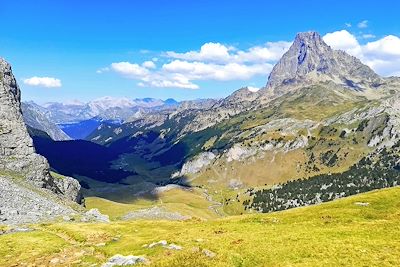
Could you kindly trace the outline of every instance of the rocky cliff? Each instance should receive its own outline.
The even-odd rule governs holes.
[[[334,50],[324,42],[321,36],[316,32],[303,32],[297,34],[293,43],[289,49],[282,57],[279,62],[275,65],[268,78],[267,89],[273,89],[279,94],[286,92],[282,87],[310,84],[329,81],[356,90],[361,90],[378,87],[383,83],[383,79],[367,66],[363,64],[360,60],[340,50]]]
[[[76,180],[68,177],[64,179],[57,180],[52,177],[49,171],[49,166],[45,158],[35,153],[32,140],[29,135],[22,116],[20,99],[21,94],[15,78],[12,73],[11,66],[4,60],[0,58],[0,165],[1,175],[3,179],[8,178],[9,182],[14,183],[15,177],[24,177],[23,181],[18,181],[26,186],[41,189],[53,195],[57,195],[60,199],[68,201],[81,202],[82,198],[80,191],[80,185]],[[7,199],[8,204],[2,201],[0,208],[2,212],[7,211],[7,205],[13,203],[18,207],[17,202],[22,198],[12,197],[18,194],[10,194],[11,199]],[[8,190],[6,187],[1,190]]]

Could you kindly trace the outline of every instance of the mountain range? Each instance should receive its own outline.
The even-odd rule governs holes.
[[[358,59],[328,46],[317,32],[306,32],[297,34],[292,45],[273,68],[264,87],[257,91],[245,87],[222,99],[205,99],[178,102],[172,100],[112,98],[106,97],[84,103],[48,103],[40,106],[31,102],[23,103],[24,117],[37,152],[48,159],[53,172],[76,178],[83,187],[82,191],[87,198],[98,197],[125,203],[131,203],[139,198],[154,198],[159,187],[172,186],[192,189],[192,197],[205,194],[212,210],[219,216],[239,214],[249,212],[268,212],[323,202],[379,188],[394,186],[400,182],[399,167],[397,160],[400,144],[400,121],[398,117],[400,105],[400,79],[396,77],[381,77]]]
[[[399,188],[381,189],[400,185],[400,77],[380,77],[356,58],[328,46],[317,32],[298,33],[291,46],[273,68],[264,87],[257,91],[247,87],[241,88],[223,99],[202,99],[187,101],[103,97],[86,103],[79,102],[38,104],[20,101],[21,93],[10,65],[0,58],[0,235],[1,251],[0,265],[101,266],[130,265],[140,263],[161,266],[250,266],[279,265],[392,265],[398,262],[398,248]],[[325,204],[283,212],[275,212],[329,201]]]
[[[75,110],[73,105],[69,114],[78,110],[97,110],[89,116],[102,114],[104,121],[99,120],[92,132],[85,137],[87,143],[66,142],[63,149],[67,151],[70,146],[79,151],[81,145],[90,150],[89,142],[97,144],[105,148],[105,169],[122,171],[123,175],[99,177],[84,170],[86,165],[89,170],[92,163],[84,158],[80,159],[81,171],[61,163],[70,161],[69,156],[54,155],[52,151],[57,151],[58,143],[42,136],[32,136],[39,152],[46,157],[57,172],[75,177],[87,185],[86,194],[122,201],[121,196],[143,194],[161,185],[174,184],[205,189],[211,199],[219,199],[224,214],[236,214],[251,211],[271,211],[326,201],[377,188],[396,185],[398,179],[397,164],[392,158],[397,152],[397,145],[400,136],[398,115],[400,79],[396,77],[381,77],[358,59],[344,52],[330,48],[316,31],[297,34],[292,45],[271,71],[266,85],[258,91],[241,88],[226,98],[185,101],[168,105],[155,101],[144,101],[146,105],[136,109],[130,116],[103,115],[117,107],[105,100],[104,104],[88,104]],[[374,162],[384,162],[385,168],[374,168]],[[118,106],[133,107],[125,99]],[[291,189],[294,184],[308,194]],[[61,110],[66,107],[56,108],[46,104],[47,109]],[[374,175],[380,175],[387,178],[373,180]],[[121,186],[109,186],[102,183],[117,183]],[[235,202],[225,201],[235,197]],[[322,192],[316,188],[325,188]],[[277,196],[272,199],[265,196]],[[348,176],[354,177],[349,182]]]
[[[48,102],[41,105],[37,104],[32,101],[22,103],[22,107],[25,121],[28,126],[45,132],[54,140],[83,139],[88,135],[103,122],[119,124],[134,117],[153,109],[161,109],[175,106],[179,103],[173,99],[169,99],[163,100],[151,98],[135,99],[111,97],[107,96],[90,101],[86,103],[78,101],[70,101],[65,103],[55,102]]]

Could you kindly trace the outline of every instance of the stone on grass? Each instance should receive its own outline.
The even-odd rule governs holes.
[[[148,260],[146,258],[139,256],[135,256],[131,255],[125,256],[118,254],[117,254],[110,258],[109,258],[107,262],[102,265],[102,267],[124,266],[131,266],[140,263],[146,263]]]
[[[207,249],[203,249],[202,252],[204,255],[210,258],[214,258],[216,255],[216,253],[211,251]]]

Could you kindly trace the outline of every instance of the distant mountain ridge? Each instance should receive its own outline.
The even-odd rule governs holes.
[[[115,97],[105,96],[88,102],[86,103],[77,101],[68,103],[50,102],[41,105],[45,110],[46,114],[50,120],[58,124],[76,123],[96,117],[100,119],[123,121],[127,119],[135,113],[139,109],[149,109],[166,105],[168,106],[178,104],[178,102],[172,99],[168,99],[165,101],[153,98],[131,99],[124,97]]]
[[[79,101],[71,101],[64,103],[54,102],[50,102],[40,105],[37,104],[32,101],[22,103],[25,122],[31,127],[45,132],[54,140],[84,139],[88,135],[103,122],[119,124],[131,118],[148,112],[148,110],[174,107],[180,103],[171,98],[164,101],[159,99],[152,98],[134,99],[105,96],[86,103]]]
[[[29,126],[36,129],[46,132],[52,139],[56,141],[69,140],[72,138],[69,136],[53,122],[48,119],[45,113],[46,112],[44,108],[38,105],[31,101],[29,102],[22,102],[21,105],[23,115],[25,123]]]

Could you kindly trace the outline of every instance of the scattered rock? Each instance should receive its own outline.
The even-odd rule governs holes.
[[[165,246],[166,249],[175,250],[182,250],[182,247],[178,245],[174,244],[169,244],[171,245]]]
[[[45,189],[36,189],[28,183],[23,181],[15,181],[6,177],[0,177],[0,208],[1,212],[0,217],[0,224],[13,225],[19,225],[29,223],[36,223],[42,221],[47,221],[54,220],[58,217],[68,214],[73,214],[76,212],[66,205],[65,205],[52,193]]]
[[[358,206],[367,206],[370,204],[367,202],[355,202],[354,204]]]
[[[151,208],[138,210],[136,211],[130,212],[122,217],[123,220],[135,220],[140,219],[159,220],[185,220],[192,219],[190,218],[192,217],[183,215],[177,212],[171,212],[167,211],[163,208],[155,206]]]
[[[166,240],[162,240],[157,242],[152,243],[149,245],[146,244],[141,247],[148,248],[152,248],[160,246],[166,249],[173,250],[180,250],[184,249],[180,246],[172,243],[170,245]]]
[[[101,214],[99,210],[95,208],[96,209],[90,209],[89,211],[85,212],[82,218],[81,219],[82,222],[96,221],[97,222],[109,223],[110,222],[109,217],[108,215]]]
[[[125,256],[118,254],[117,254],[110,258],[109,258],[107,262],[102,265],[102,267],[124,266],[129,266],[134,265],[140,263],[145,263],[149,261],[145,258],[140,256],[133,256],[131,255]]]
[[[213,252],[207,249],[203,249],[202,252],[206,257],[213,258],[216,256],[216,253]]]
[[[148,248],[152,248],[158,246],[165,246],[169,243],[165,240],[162,240],[157,242],[151,243],[148,247]]]
[[[50,265],[56,265],[60,263],[60,259],[56,258],[54,258],[50,260]]]

